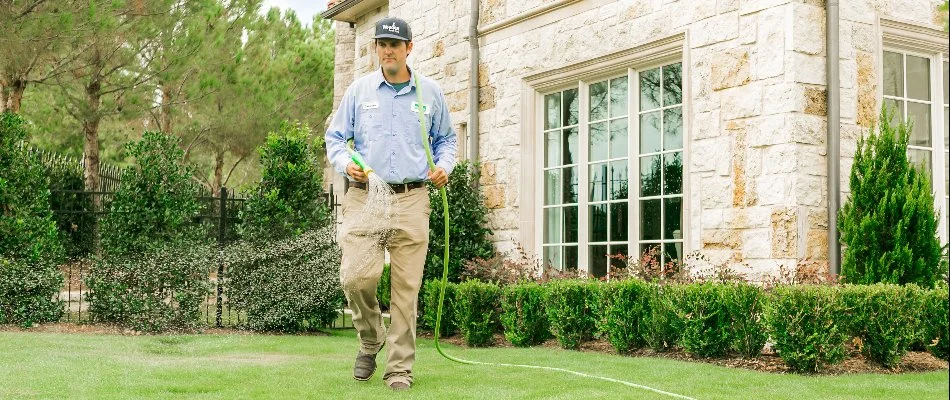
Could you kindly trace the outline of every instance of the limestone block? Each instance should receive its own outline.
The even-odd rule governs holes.
[[[726,229],[711,229],[709,230],[704,230],[702,234],[702,244],[703,250],[712,249],[740,249],[743,243],[742,230]]]
[[[783,4],[790,3],[790,0],[739,0],[739,12],[741,15],[745,15],[778,6]]]
[[[720,125],[720,110],[712,110],[714,111],[709,111],[697,113],[694,116],[692,125],[694,130],[692,136],[696,140],[721,136]]]
[[[770,235],[771,229],[747,229],[742,231],[743,244],[742,247],[742,254],[745,259],[754,258],[762,259],[763,258],[770,258],[772,250],[772,241]]]
[[[869,52],[857,52],[855,58],[857,66],[857,116],[856,120],[858,125],[864,127],[869,127],[876,121],[878,113],[877,102],[877,76],[875,73],[873,57]]]
[[[723,120],[751,117],[762,114],[762,108],[763,89],[761,84],[756,83],[752,83],[747,85],[726,89],[721,91],[721,115]]]
[[[727,177],[706,177],[702,179],[702,185],[699,189],[702,193],[701,204],[702,208],[706,209],[731,207],[731,179]]]
[[[805,101],[804,113],[809,114],[823,116],[827,115],[827,91],[822,87],[805,86],[803,94]]]
[[[775,208],[772,214],[772,236],[771,240],[772,248],[772,252],[771,256],[777,258],[792,258],[798,256],[797,246],[798,242],[797,215],[793,209],[787,208]]]
[[[714,90],[720,90],[733,87],[745,85],[750,81],[750,58],[749,53],[746,49],[740,48],[733,48],[719,53],[715,53],[710,56],[712,88]]]
[[[763,170],[763,174],[791,173],[795,172],[799,155],[797,150],[794,144],[780,144],[765,148],[765,152]]]
[[[792,19],[793,23],[792,30],[792,50],[802,53],[815,55],[824,52],[825,34],[825,19],[824,10],[819,7],[803,4],[793,3],[792,13],[793,13]]]
[[[790,203],[793,199],[792,192],[794,181],[786,174],[778,175],[765,175],[755,178],[756,184],[758,191],[758,204],[763,205],[777,205]]]
[[[691,47],[696,48],[737,38],[739,25],[738,13],[734,12],[730,12],[706,19],[697,23],[693,24],[690,28]]]
[[[497,209],[505,207],[505,185],[493,185],[491,186],[487,186],[483,188],[484,192],[485,205],[490,209]]]
[[[796,204],[810,206],[820,206],[826,204],[827,183],[824,177],[805,175],[799,175],[794,178],[794,191]]]

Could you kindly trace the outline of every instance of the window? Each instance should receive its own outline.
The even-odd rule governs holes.
[[[619,254],[636,257],[651,247],[660,247],[661,263],[682,257],[683,195],[683,168],[682,67],[680,62],[648,69],[631,70],[603,79],[578,82],[576,86],[543,96],[543,162],[542,252],[545,263],[559,269],[579,268],[599,277],[607,274],[608,266],[622,264],[621,260],[610,256]]]
[[[929,56],[912,52],[884,50],[883,55],[883,103],[894,113],[894,117],[907,121],[913,124],[908,145],[908,159],[921,166],[931,177],[936,202],[935,209],[940,213],[939,232],[943,244],[948,242],[947,222],[950,182],[948,168],[950,164],[950,153],[948,133],[950,129],[950,108],[947,103],[950,96],[948,73],[950,65],[944,56]]]

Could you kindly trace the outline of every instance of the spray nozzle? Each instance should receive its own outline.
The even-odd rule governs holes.
[[[368,174],[374,170],[369,167],[361,155],[353,149],[347,146],[347,150],[350,156],[351,160]]]

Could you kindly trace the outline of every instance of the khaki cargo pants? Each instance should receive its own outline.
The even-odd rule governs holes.
[[[418,188],[397,194],[390,226],[392,230],[381,245],[390,252],[391,284],[390,326],[387,334],[376,294],[384,263],[383,252],[371,250],[380,243],[378,235],[370,234],[379,229],[379,222],[356,215],[365,205],[367,194],[366,190],[350,187],[345,196],[342,205],[344,223],[340,238],[342,252],[341,281],[352,314],[353,324],[358,334],[362,353],[375,354],[386,344],[388,360],[383,377],[388,385],[396,380],[411,384],[416,342],[417,298],[421,285],[429,238],[429,215],[431,211],[427,187]]]

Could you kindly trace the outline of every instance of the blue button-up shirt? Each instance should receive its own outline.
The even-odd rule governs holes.
[[[410,84],[398,92],[385,80],[381,71],[359,78],[347,90],[325,136],[328,158],[337,171],[346,175],[346,167],[352,161],[346,150],[346,141],[353,139],[354,149],[362,155],[368,166],[388,183],[403,183],[427,180],[428,166],[419,125],[417,91],[414,72],[410,69]],[[432,80],[419,74],[424,114],[424,125],[432,148],[433,162],[450,174],[456,162],[457,138],[451,124],[448,108],[440,87]]]

